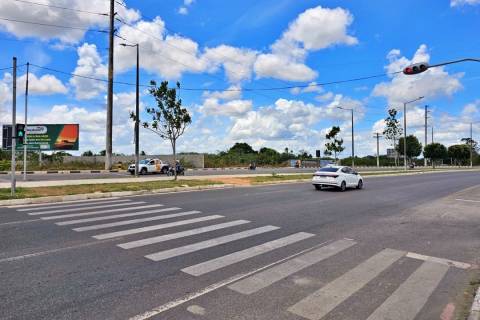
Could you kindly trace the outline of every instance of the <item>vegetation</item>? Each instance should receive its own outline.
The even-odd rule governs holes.
[[[448,148],[448,152],[447,156],[449,157],[452,164],[457,165],[465,165],[469,164],[470,160],[470,146],[466,144],[456,144],[458,145],[453,145]]]
[[[397,114],[397,110],[393,108],[392,108],[388,110],[388,116],[385,120],[385,127],[383,132],[383,136],[384,134],[386,140],[390,141],[393,143],[393,147],[396,151],[396,141],[399,139],[403,132],[403,130],[397,118],[396,119]],[[398,163],[398,154],[397,152],[395,159],[395,165],[399,164]]]
[[[432,143],[427,145],[426,144],[424,151],[424,157],[431,159],[432,165],[434,169],[436,161],[445,159],[448,155],[447,150],[445,146],[439,143]]]
[[[340,133],[340,127],[336,126],[333,126],[330,131],[326,134],[326,138],[328,141],[325,145],[325,149],[324,154],[330,156],[334,153],[334,158],[336,162],[338,160],[337,156],[345,149],[343,146],[343,139],[341,138],[337,138],[339,133]]]
[[[407,159],[410,161],[420,155],[422,151],[422,145],[416,137],[412,135],[410,135],[406,137],[406,151]],[[397,151],[400,155],[404,156],[404,141],[405,139],[403,137],[399,139],[399,143],[397,147]]]

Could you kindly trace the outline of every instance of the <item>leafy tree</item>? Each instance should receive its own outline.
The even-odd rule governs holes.
[[[146,155],[145,151],[142,150],[140,153],[141,156],[145,156]]]
[[[435,162],[439,160],[441,160],[447,157],[448,153],[446,148],[443,144],[437,143],[432,143],[427,145],[426,144],[424,151],[424,156],[431,159],[433,168],[435,168]]]
[[[83,151],[82,156],[94,156],[93,152],[90,150],[84,152]]]
[[[343,146],[343,139],[337,137],[340,132],[340,127],[336,126],[333,126],[330,131],[326,134],[326,138],[328,141],[325,145],[325,149],[324,154],[326,155],[330,155],[334,154],[334,158],[336,162],[337,160],[337,155],[339,155],[345,149]]]
[[[228,152],[231,153],[249,154],[253,154],[256,153],[254,149],[247,143],[235,143],[235,145],[230,148]]]
[[[157,105],[153,107],[147,107],[146,111],[151,117],[151,123],[145,122],[144,121],[143,126],[158,135],[161,139],[168,140],[170,143],[172,148],[174,161],[176,164],[176,154],[177,140],[184,133],[186,128],[192,121],[191,117],[187,109],[182,106],[182,100],[177,97],[177,89],[180,89],[180,83],[176,82],[176,88],[168,88],[168,81],[162,81],[159,87],[155,81],[151,81],[151,87],[149,92],[155,100]],[[176,165],[174,164],[174,179],[177,180],[177,176]],[[130,115],[134,122],[137,118],[133,112]]]
[[[106,155],[106,151],[105,150],[101,150],[99,153],[100,156],[105,156]]]
[[[302,160],[308,159],[312,159],[313,157],[312,155],[307,152],[309,151],[304,150],[300,150],[298,155],[298,159],[299,158]]]
[[[392,108],[388,110],[388,116],[385,120],[385,127],[383,133],[386,139],[393,142],[393,147],[396,151],[396,141],[399,139],[403,132],[403,130],[397,118],[396,119],[397,114],[397,110],[393,108]],[[395,163],[397,166],[398,160],[398,152],[395,157]]]
[[[412,159],[419,156],[421,154],[422,150],[422,145],[416,137],[412,135],[410,135],[406,137],[407,144],[406,142],[406,152],[407,158],[411,160]],[[404,154],[404,139],[403,137],[399,139],[399,143],[397,147],[397,152],[403,156]]]
[[[478,142],[468,137],[469,138],[463,138],[460,140],[470,147],[471,144],[474,152],[478,153],[480,150],[480,146],[479,148]]]
[[[456,144],[458,145],[453,145],[448,148],[448,157],[449,157],[453,160],[456,165],[461,165],[461,164],[466,162],[470,157],[470,149],[469,145],[463,144]]]

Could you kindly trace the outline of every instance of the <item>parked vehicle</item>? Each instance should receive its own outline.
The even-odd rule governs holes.
[[[344,191],[348,188],[352,188],[363,189],[363,179],[361,175],[350,167],[342,166],[332,166],[334,165],[322,168],[315,173],[312,179],[312,183],[317,190],[321,190],[323,186],[324,187],[334,187],[338,188],[342,191]]]
[[[139,174],[146,175],[144,174],[155,173],[159,173],[164,174],[168,173],[169,169],[169,164],[159,159],[144,159],[139,162]],[[133,175],[135,172],[135,164],[131,164],[128,168],[128,171]]]

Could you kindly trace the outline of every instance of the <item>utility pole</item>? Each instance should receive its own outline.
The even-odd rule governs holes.
[[[377,132],[374,137],[376,138],[377,150],[377,167],[381,166],[380,165],[379,156],[379,138],[382,136]]]
[[[434,128],[432,124],[431,129],[431,143],[434,143]]]
[[[29,63],[27,62],[26,80],[25,95],[25,99],[24,120],[25,126],[24,145],[24,149],[23,170],[23,180],[26,181],[27,179],[27,138],[28,134],[27,125],[28,105],[29,80]]]
[[[351,122],[352,140],[352,167],[353,169],[355,165],[354,162],[355,155],[354,146],[354,118],[353,109],[351,109]]]
[[[470,168],[473,168],[473,124],[471,121],[470,126]]]
[[[403,103],[404,113],[403,117],[404,123],[404,144],[403,148],[404,154],[404,170],[407,171],[407,127],[406,116],[407,116],[406,112],[406,108],[407,104],[409,104],[415,102],[424,98],[424,96],[421,96],[416,99],[406,102]]]
[[[425,138],[425,142],[423,150],[424,152],[424,166],[426,169],[427,165],[427,158],[425,156],[425,147],[426,147],[428,142],[427,139],[427,135],[428,117],[428,105],[425,105]]]
[[[112,166],[112,132],[113,110],[113,85],[114,67],[113,63],[114,59],[114,31],[115,33],[114,24],[115,13],[114,10],[114,0],[110,0],[110,14],[109,47],[108,72],[108,81],[107,104],[106,133],[106,146],[105,169],[110,170]]]
[[[16,91],[17,69],[17,58],[13,56],[13,71],[12,94],[13,92],[12,101],[12,135],[11,154],[12,152],[11,159],[11,196],[14,197],[16,189],[16,178],[15,174],[16,170],[16,116]]]

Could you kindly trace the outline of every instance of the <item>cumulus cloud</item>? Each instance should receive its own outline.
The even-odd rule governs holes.
[[[67,43],[76,43],[84,37],[86,30],[79,30],[92,28],[103,29],[108,27],[108,17],[103,15],[84,14],[80,12],[60,10],[52,7],[35,5],[20,2],[8,1],[0,1],[0,10],[3,16],[22,21],[28,21],[54,25],[65,25],[77,27],[81,29],[76,29],[59,28],[37,25],[33,26],[29,24],[10,21],[0,21],[0,28],[20,38],[31,37],[37,37],[43,40],[58,39],[62,42]],[[109,11],[109,5],[108,1],[100,0],[92,0],[88,1],[80,0],[44,0],[40,3],[47,5],[67,7],[87,11],[107,14]],[[129,22],[138,20],[140,16],[138,11],[126,8],[123,6],[117,5],[115,9],[121,17]]]
[[[209,98],[207,97],[225,100],[230,100],[239,99],[241,96],[241,88],[238,86],[233,85],[226,89],[228,90],[220,91],[212,91],[214,92],[209,91],[205,91],[203,94],[204,99],[205,98]]]
[[[218,115],[232,117],[238,117],[244,115],[252,109],[252,100],[243,100],[239,99],[231,100],[225,103],[221,103],[218,98],[207,98],[199,109],[201,112],[207,115]]]
[[[29,73],[29,93],[32,94],[42,95],[63,94],[67,94],[68,90],[64,84],[60,80],[54,76],[49,74],[43,75],[39,77],[32,73]],[[18,86],[17,89],[20,92],[24,92],[26,83],[26,75],[23,75],[17,79]]]
[[[445,71],[443,67],[437,67],[428,70],[420,74],[406,76],[401,73],[397,74],[391,76],[391,81],[378,84],[374,87],[372,95],[377,96],[382,96],[386,98],[391,106],[396,106],[400,105],[405,101],[412,100],[421,96],[428,98],[449,97],[462,88],[460,80],[464,74],[460,73],[452,75]],[[387,56],[389,63],[386,67],[387,73],[396,72],[413,63],[422,62],[429,62],[430,58],[427,46],[422,43],[411,60],[405,57],[400,55],[400,51],[396,49],[389,52]]]
[[[207,48],[203,56],[209,63],[215,67],[222,65],[230,82],[233,83],[238,83],[243,80],[247,80],[251,78],[252,70],[257,54],[257,52],[253,50],[233,47],[225,45],[221,45],[214,48]]]
[[[12,75],[9,73],[5,73],[2,79],[0,79],[0,123],[7,123],[11,121],[11,105],[10,107],[12,96],[11,86],[12,82]]]
[[[313,79],[317,76],[317,72],[316,72],[302,62],[297,62],[286,56],[274,54],[260,54],[257,59],[254,66],[255,72],[258,77],[270,77],[290,81],[308,81]]]
[[[184,0],[183,5],[184,6],[179,7],[178,12],[179,14],[184,15],[188,15],[189,11],[189,7],[196,1],[192,0]]]
[[[97,50],[96,45],[85,43],[77,49],[78,56],[79,56],[74,73],[82,76],[106,79],[107,75],[107,66],[101,62],[102,60]],[[106,90],[106,85],[104,82],[96,81],[79,77],[72,77],[69,82],[75,88],[75,95],[77,99],[93,99]]]
[[[480,4],[480,0],[451,0],[450,2],[450,6],[452,7],[468,5],[476,5]]]

